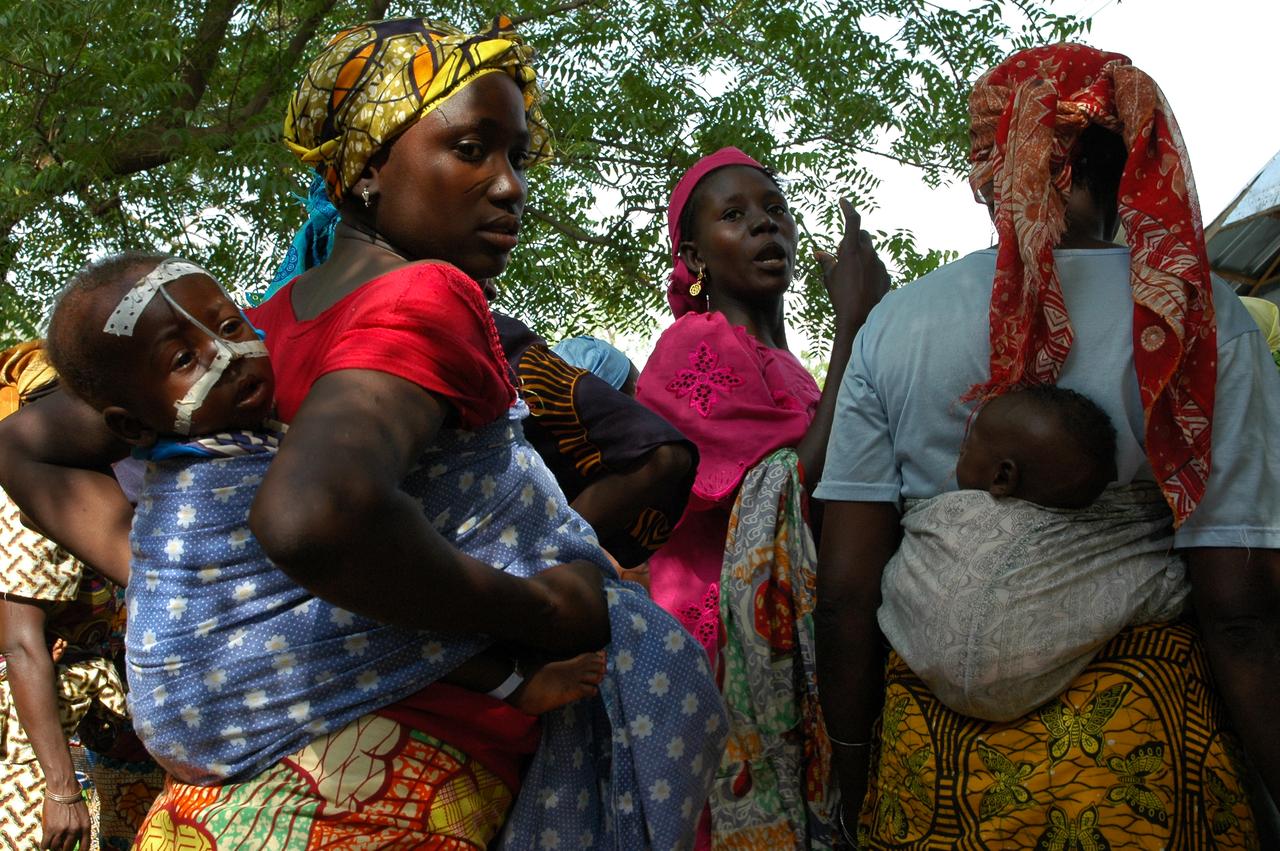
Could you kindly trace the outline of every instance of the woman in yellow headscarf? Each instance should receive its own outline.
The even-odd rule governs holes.
[[[424,519],[419,501],[405,499],[400,484],[447,414],[468,428],[506,411],[513,392],[488,340],[476,333],[488,313],[478,286],[468,278],[500,273],[516,240],[527,166],[549,155],[550,136],[542,125],[530,49],[503,21],[476,35],[421,18],[365,23],[338,33],[310,64],[288,105],[283,134],[288,148],[323,176],[326,199],[341,212],[328,261],[287,282],[277,295],[249,313],[271,346],[279,417],[291,427],[258,492],[250,524],[272,560],[301,585],[330,602],[387,623],[419,628],[435,626],[443,608],[456,632],[503,632],[488,616],[505,610],[499,586],[490,609],[471,612],[450,569],[472,567]],[[398,847],[483,848],[496,839],[519,788],[521,763],[537,744],[537,720],[486,694],[436,683],[409,697],[387,695],[387,705],[349,724],[315,728],[313,742],[254,775],[215,786],[171,782],[137,839],[140,851],[180,847]],[[261,649],[228,648],[228,688],[235,686],[235,658]],[[317,720],[300,709],[298,724],[311,731]],[[529,610],[531,590],[512,579]],[[323,672],[303,672],[325,690]],[[440,565],[440,575],[423,572],[423,564]],[[332,494],[343,494],[336,513]]]
[[[365,23],[337,34],[310,64],[289,105],[284,139],[301,160],[324,175],[326,197],[341,213],[328,260],[298,276],[250,317],[265,333],[276,377],[278,414],[291,428],[257,490],[248,525],[274,563],[301,587],[335,607],[407,629],[431,629],[517,644],[559,659],[598,649],[608,641],[609,625],[600,567],[585,560],[550,568],[526,581],[465,554],[452,542],[462,533],[401,488],[424,452],[463,429],[497,428],[513,442],[505,420],[515,395],[478,280],[499,275],[516,243],[526,194],[525,168],[550,154],[528,47],[504,20],[475,35],[419,18]],[[406,697],[374,669],[356,684],[336,682],[324,672],[281,668],[280,692],[296,696],[287,717],[310,743],[261,754],[251,768],[212,785],[204,774],[228,767],[186,760],[259,732],[257,691],[243,694],[243,718],[213,724],[201,712],[201,701],[179,706],[162,691],[134,697],[190,723],[187,740],[163,756],[188,782],[169,781],[136,838],[137,849],[424,847],[458,849],[487,847],[496,840],[520,787],[522,764],[538,743],[538,720],[502,701],[521,683],[520,667],[510,658],[487,694],[437,682]],[[121,456],[98,415],[60,392],[0,425],[0,467],[5,485],[32,517],[76,554],[93,555],[95,517],[120,510],[120,490],[83,469]],[[263,646],[228,640],[223,665],[202,681],[210,693],[235,691],[238,662],[262,656]],[[41,498],[36,482],[70,457],[80,466],[65,487],[70,507]],[[529,520],[577,529],[562,497],[528,501]],[[463,512],[495,491],[491,482],[450,477],[450,484],[470,491],[452,507]],[[332,723],[312,713],[320,698],[345,701]],[[440,657],[435,642],[423,642],[423,660]],[[537,541],[523,524],[509,540]],[[366,705],[380,707],[350,720],[342,714]],[[535,463],[512,447],[503,458]],[[343,651],[359,655],[359,641]]]

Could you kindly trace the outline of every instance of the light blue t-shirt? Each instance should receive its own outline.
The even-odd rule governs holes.
[[[990,352],[988,315],[996,258],[995,248],[975,252],[887,295],[858,335],[841,387],[823,478],[814,495],[824,500],[895,502],[909,498],[927,498],[956,488],[955,467],[971,406],[957,401],[970,387],[988,377]],[[1227,286],[1215,280],[1213,296],[1217,315],[1218,375],[1213,423],[1212,466],[1205,498],[1175,535],[1176,546],[1280,548],[1280,439],[1274,435],[1280,420],[1280,377],[1257,325]],[[1088,396],[1106,411],[1117,430],[1117,466],[1119,482],[1153,479],[1143,446],[1143,414],[1132,354],[1132,306],[1128,248],[1055,251],[1055,258],[1075,338],[1058,383]]]

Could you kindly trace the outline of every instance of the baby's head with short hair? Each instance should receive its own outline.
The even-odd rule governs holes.
[[[148,446],[163,434],[202,435],[230,429],[258,427],[271,411],[275,379],[256,332],[214,279],[192,263],[164,255],[129,252],[95,260],[75,275],[55,305],[46,340],[46,350],[66,389],[102,413],[110,429],[129,443]]]
[[[1075,391],[1052,385],[1038,385],[1015,390],[988,401],[976,414],[963,443],[957,463],[956,474],[959,488],[986,490],[997,497],[1014,497],[1052,508],[1081,508],[1091,504],[1116,477],[1116,432],[1107,414],[1092,400]]]
[[[167,259],[166,255],[137,252],[125,252],[96,260],[86,265],[69,282],[55,305],[46,337],[47,354],[66,389],[98,410],[128,401],[131,390],[128,373],[134,342],[131,338],[102,334],[107,317],[136,281]]]

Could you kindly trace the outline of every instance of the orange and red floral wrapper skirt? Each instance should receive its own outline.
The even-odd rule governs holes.
[[[512,791],[497,775],[440,740],[386,717],[371,714],[309,744],[250,781],[211,787],[192,786],[170,780],[152,808],[136,840],[134,851],[213,851],[230,848],[317,849],[408,848],[472,851],[485,848],[498,832],[513,800]]]

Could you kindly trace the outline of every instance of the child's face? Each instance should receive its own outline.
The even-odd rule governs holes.
[[[130,413],[157,434],[174,433],[176,403],[184,399],[195,384],[208,371],[219,350],[215,341],[157,293],[140,317],[134,331],[134,393]],[[230,363],[191,416],[190,435],[203,435],[233,429],[258,427],[271,412],[274,400],[274,376],[268,357],[236,357]],[[164,286],[170,298],[225,341],[234,342],[256,341],[256,334],[237,307],[210,277],[196,274],[179,278]]]

